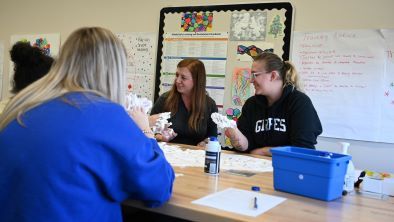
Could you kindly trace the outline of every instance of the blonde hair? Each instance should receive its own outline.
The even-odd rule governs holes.
[[[98,27],[79,28],[71,34],[62,47],[59,57],[55,62],[47,75],[24,89],[15,96],[8,104],[0,118],[0,130],[4,129],[6,125],[16,118],[21,125],[23,125],[21,117],[27,111],[47,101],[58,97],[70,92],[91,92],[117,103],[123,104],[124,100],[124,83],[126,64],[126,52],[124,47],[120,40],[110,31],[106,29]]]
[[[267,72],[276,71],[279,73],[280,77],[283,81],[283,86],[291,85],[298,89],[299,89],[298,75],[296,70],[294,66],[291,62],[287,61],[283,61],[279,56],[273,53],[268,52],[264,52],[253,58],[255,62],[265,62],[265,67]]]

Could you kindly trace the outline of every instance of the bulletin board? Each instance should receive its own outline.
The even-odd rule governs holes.
[[[289,59],[293,19],[293,6],[285,1],[280,3],[269,3],[247,4],[205,6],[173,7],[163,8],[160,13],[160,20],[156,68],[154,100],[172,87],[175,78],[176,66],[183,58],[196,58],[201,60],[205,65],[207,76],[207,82],[206,91],[215,101],[220,112],[230,119],[237,120],[241,113],[241,108],[247,98],[255,94],[251,81],[251,74],[252,56],[267,50],[275,53],[285,60]]]

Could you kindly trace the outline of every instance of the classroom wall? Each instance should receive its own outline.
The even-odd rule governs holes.
[[[61,33],[61,41],[65,40],[72,31],[83,26],[100,26],[108,28],[115,32],[157,32],[159,27],[160,8],[166,7],[200,5],[206,5],[272,2],[284,2],[282,1],[247,1],[225,0],[186,0],[182,1],[176,0],[81,0],[70,0],[66,1],[54,0],[38,0],[34,1],[24,0],[0,0],[0,40],[5,42],[3,94],[7,94],[9,61],[10,36],[17,34],[30,34]],[[295,9],[294,26],[294,31],[323,31],[341,29],[363,29],[394,28],[394,0],[312,0],[289,0]],[[350,150],[356,168],[394,172],[394,144],[388,144],[328,138],[319,138],[317,148],[336,152],[339,151],[338,141],[347,141],[351,143]]]

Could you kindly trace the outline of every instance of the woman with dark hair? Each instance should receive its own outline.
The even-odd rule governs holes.
[[[206,94],[206,73],[204,64],[200,60],[188,58],[183,60],[178,63],[174,83],[171,90],[161,95],[152,108],[151,115],[152,115],[164,112],[171,112],[171,118],[167,121],[172,122],[172,128],[176,134],[168,138],[160,134],[155,136],[157,140],[162,141],[192,145],[205,146],[206,139],[211,136],[217,136],[217,127],[211,118],[211,114],[218,111],[215,101]]]
[[[14,74],[13,76],[11,93],[16,94],[27,86],[34,82],[42,77],[47,74],[53,62],[53,58],[44,54],[40,48],[31,46],[29,42],[16,42],[10,51],[10,57],[14,64]],[[9,98],[0,102],[0,113],[1,113],[9,101],[11,99]]]
[[[278,146],[295,146],[315,149],[313,148],[316,143],[317,136],[322,133],[322,127],[317,113],[309,97],[305,94],[299,91],[299,89],[295,67],[289,61],[284,61],[274,53],[264,52],[255,58],[252,67],[252,82],[255,88],[255,95],[248,99],[242,108],[242,113],[237,122],[237,129],[226,129],[225,133],[229,137],[233,147],[238,150],[261,155],[270,155],[270,148]]]

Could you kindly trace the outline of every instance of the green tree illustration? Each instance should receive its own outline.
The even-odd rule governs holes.
[[[280,21],[280,16],[278,15],[276,15],[273,20],[271,26],[270,24],[270,29],[269,34],[275,35],[274,36],[274,38],[277,38],[278,35],[283,33],[282,32],[283,26]]]

